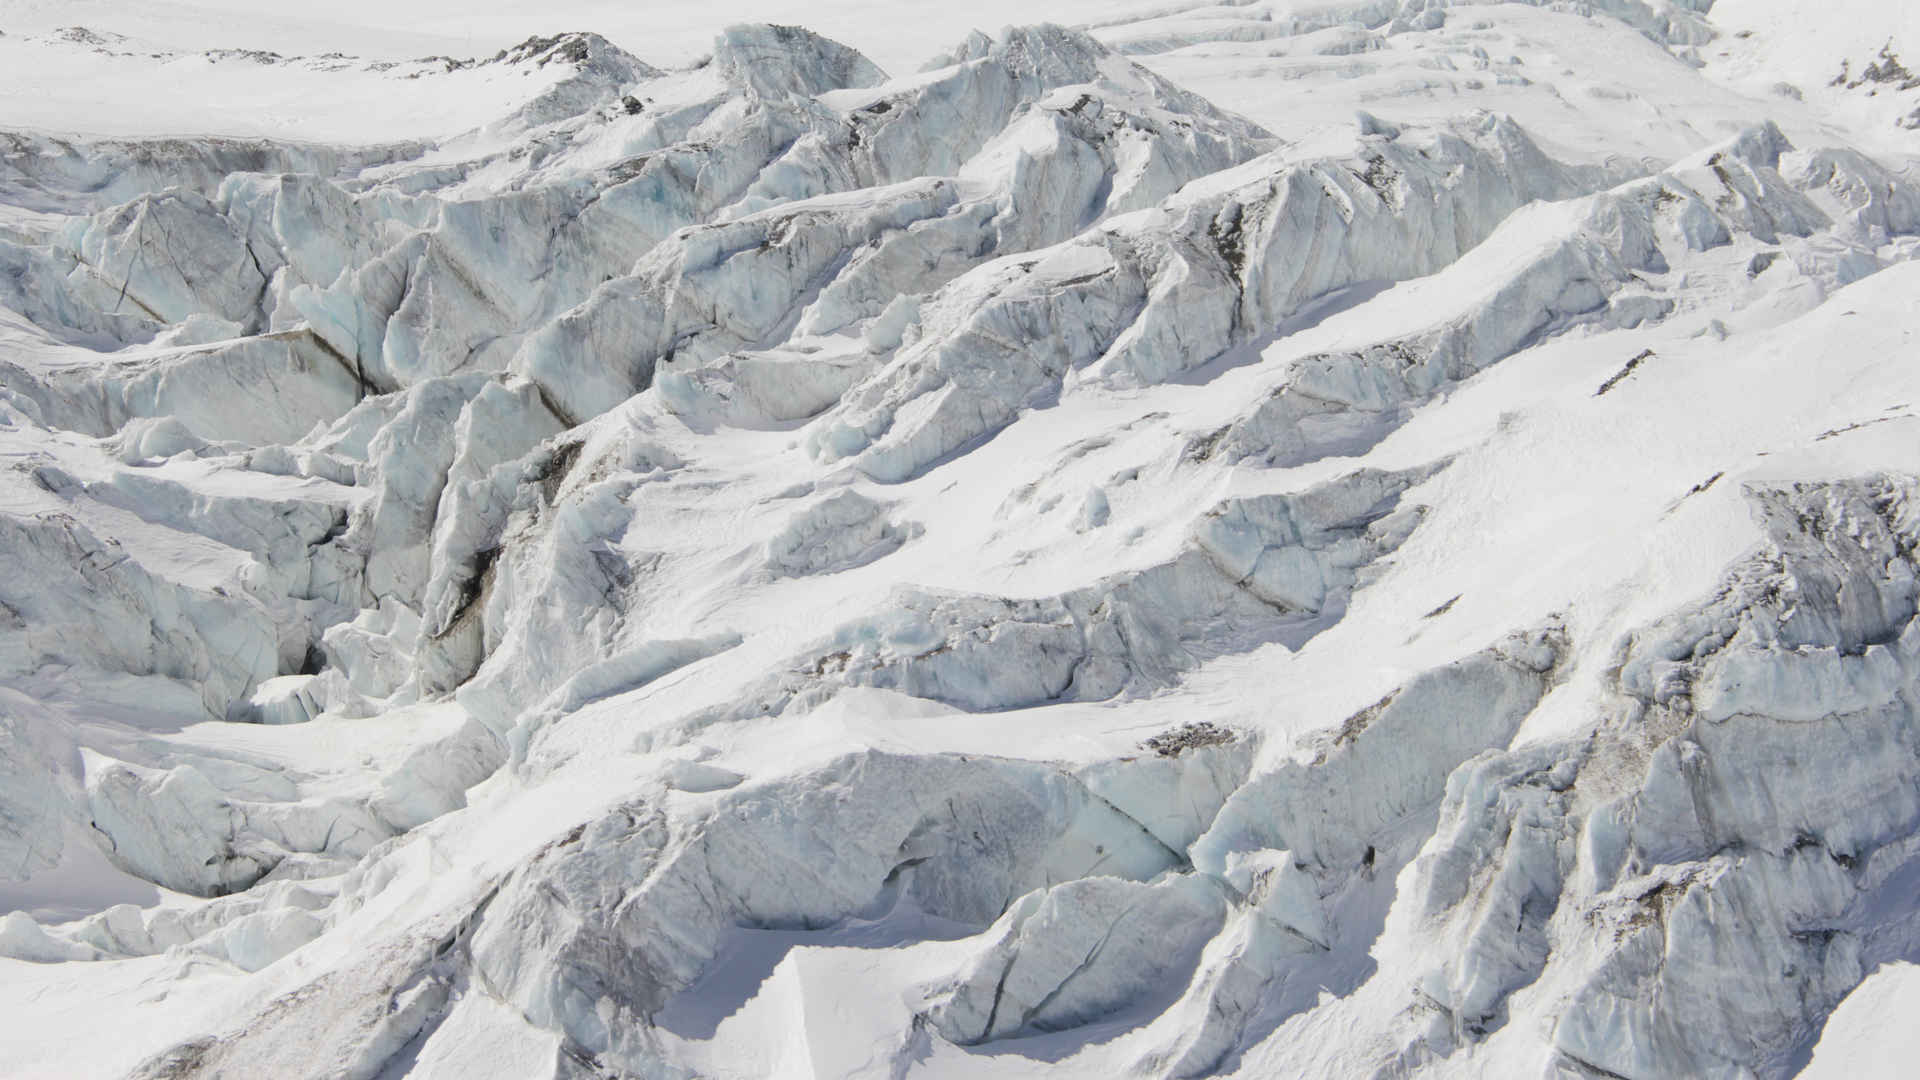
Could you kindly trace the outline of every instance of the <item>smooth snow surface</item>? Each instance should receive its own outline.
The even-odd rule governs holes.
[[[1540,1077],[1554,1080],[1910,1076],[1920,935],[1920,363],[1920,19],[1895,0],[1310,0],[714,5],[0,0],[0,1075],[28,1077]]]

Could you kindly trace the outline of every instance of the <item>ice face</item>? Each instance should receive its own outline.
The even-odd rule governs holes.
[[[791,25],[722,25],[701,59],[656,67],[593,32],[538,36],[479,61],[146,51],[102,30],[0,39],[24,72],[193,70],[270,95],[387,103],[356,141],[9,135],[0,169],[0,690],[0,995],[23,1037],[0,1048],[0,1072],[55,1075],[522,1076],[1782,1076],[1827,1061],[1915,956],[1920,764],[1912,332],[1920,192],[1887,110],[1915,93],[1891,44],[1866,75],[1785,91],[1751,81],[1787,48],[1782,27],[1703,3],[1480,4],[1379,0],[1091,11],[1053,0],[1066,20],[967,35],[912,76],[892,79],[855,47]]]

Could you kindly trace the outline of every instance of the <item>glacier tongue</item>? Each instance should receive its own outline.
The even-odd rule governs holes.
[[[153,50],[106,29],[0,37],[22,70],[241,71],[265,93],[387,101],[397,114],[354,145],[230,136],[6,134],[0,170],[0,1000],[16,1024],[0,1073],[57,1076],[1308,1076],[1773,1077],[1860,1060],[1899,1076],[1898,1041],[1861,1020],[1903,1003],[1920,947],[1920,514],[1913,446],[1920,151],[1889,118],[1919,87],[1889,42],[1866,74],[1790,87],[1753,66],[1792,47],[1802,0],[1622,0],[1578,5],[1391,0],[1099,8],[1055,0],[1028,14],[1098,21],[975,32],[913,74],[891,78],[856,48],[793,25],[718,25],[708,55],[656,66],[592,32],[537,36],[478,61]]]

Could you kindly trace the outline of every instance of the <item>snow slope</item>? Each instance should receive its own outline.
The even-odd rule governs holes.
[[[1900,1075],[1920,944],[1920,480],[1917,473],[1920,187],[1899,5],[1858,1],[1843,32],[1804,2],[1314,0],[923,10],[845,3],[738,24],[698,7],[345,5],[333,13],[0,2],[0,703],[0,1073],[43,1077],[1680,1076]],[[597,31],[515,40],[560,15]]]

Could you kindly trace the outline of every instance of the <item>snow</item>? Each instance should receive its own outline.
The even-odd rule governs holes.
[[[1823,1080],[1830,1077],[1851,1077],[1868,1080],[1902,1075],[1912,1052],[1912,1031],[1906,1022],[1915,985],[1915,964],[1895,961],[1870,974],[1835,1011],[1801,1076],[1809,1080]]]
[[[1920,27],[1892,2],[1605,0],[1583,5],[1380,0],[901,5],[340,4],[322,12],[224,0],[0,4],[0,967],[0,1074],[30,1076],[1678,1076],[1901,1075],[1920,933],[1920,495],[1913,461],[1920,91],[1897,66]]]

